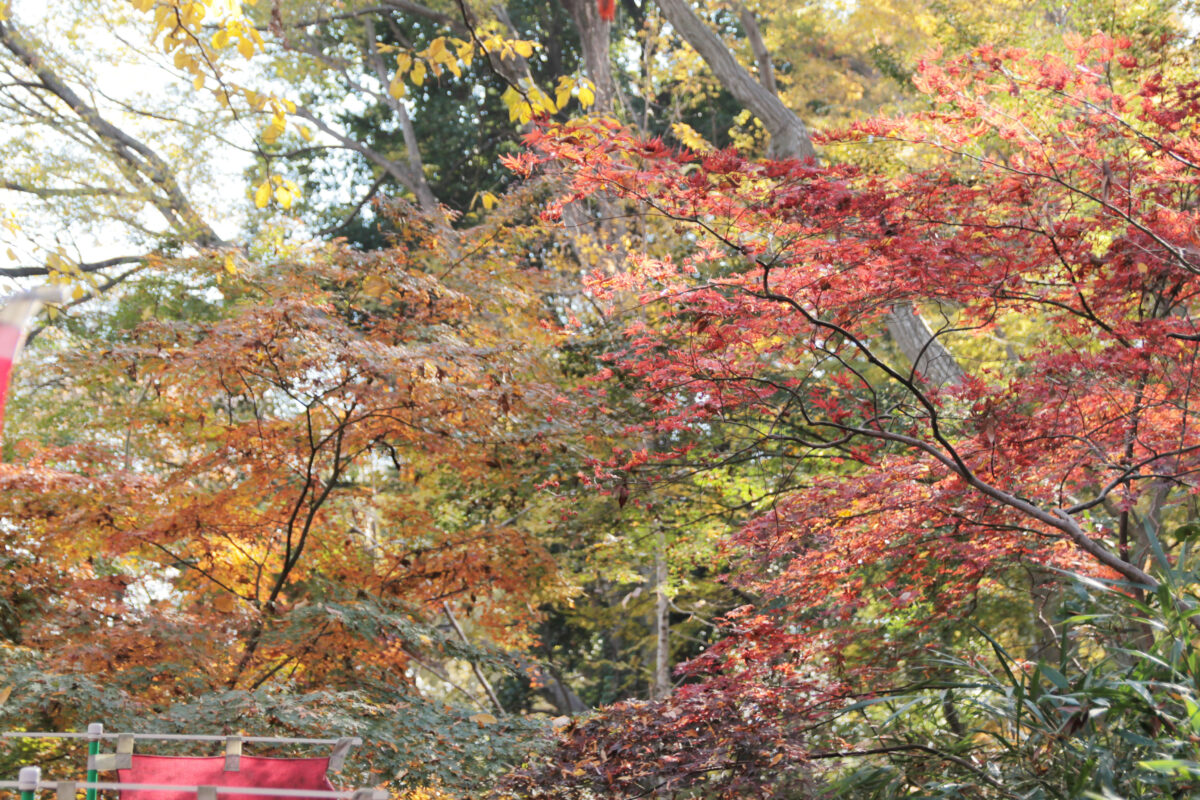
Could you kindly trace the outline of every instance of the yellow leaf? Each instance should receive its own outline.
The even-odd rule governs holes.
[[[474,45],[470,42],[463,42],[458,46],[456,50],[458,58],[462,63],[469,67],[472,62],[474,51]]]
[[[86,292],[83,286],[76,285],[71,292],[71,296],[73,300],[80,300],[84,298]]]
[[[203,2],[192,2],[183,6],[182,15],[182,20],[184,25],[190,27],[194,26],[201,22],[206,14],[207,10]]]
[[[705,153],[714,149],[702,136],[687,124],[681,122],[672,124],[671,129],[676,138],[686,146],[696,152]]]
[[[481,712],[470,716],[469,719],[479,725],[498,723],[498,719],[490,713],[485,712]]]
[[[509,86],[502,95],[502,99],[509,111],[510,117],[510,121],[516,121],[519,114],[519,105],[524,101],[521,95],[513,86]]]
[[[561,109],[569,100],[572,91],[574,87],[574,81],[565,76],[561,76],[558,80],[555,99],[557,107]]]
[[[446,46],[444,37],[438,37],[431,42],[427,52],[429,58],[435,61],[440,60],[441,55],[446,53]]]
[[[229,32],[226,30],[219,30],[212,38],[212,45],[214,48],[219,50],[227,47],[229,43]]]
[[[312,133],[308,127],[303,125],[298,125],[297,128],[299,134],[304,141],[311,141],[313,137]]]
[[[229,613],[233,611],[235,603],[233,598],[227,594],[221,594],[216,597],[213,602],[213,605],[218,612],[223,613]]]
[[[248,59],[252,58],[254,51],[254,44],[253,40],[247,37],[244,37],[239,39],[237,47],[238,51],[244,58]]]
[[[284,185],[275,190],[274,194],[275,198],[284,209],[289,209],[293,202],[294,196],[290,189]]]
[[[484,191],[481,195],[482,203],[485,209],[489,210],[495,207],[498,202],[498,198],[493,193]]]
[[[0,689],[0,707],[8,700],[12,693],[13,689],[13,685],[9,685]]]
[[[9,19],[9,13],[8,4],[0,1],[0,23]]]
[[[455,56],[448,51],[444,51],[439,55],[438,60],[446,66],[455,77],[461,77],[461,69]]]
[[[198,90],[203,88],[205,81],[205,77],[202,75],[197,75],[193,81],[194,88]]]
[[[770,766],[774,766],[778,764],[783,758],[783,753],[778,753],[774,756],[773,756],[769,763]]]
[[[269,203],[271,195],[271,190],[269,181],[265,181],[257,187],[254,198],[255,204],[257,208],[263,208]]]
[[[531,106],[536,110],[554,113],[557,109],[554,103],[549,96],[539,88],[535,87],[530,91],[529,96],[531,102]]]
[[[225,254],[223,266],[226,272],[231,275],[236,275],[238,271],[233,254]]]
[[[513,50],[519,55],[525,58],[527,58],[531,56],[533,52],[533,44],[528,41],[519,40],[512,43]]]
[[[590,83],[586,82],[579,86],[578,93],[578,98],[581,105],[585,109],[593,105],[595,97],[594,92]]]
[[[396,57],[398,74],[402,74],[408,71],[412,64],[412,58],[407,52],[399,52]]]
[[[426,67],[424,62],[418,60],[413,66],[411,72],[410,77],[414,84],[418,86],[422,86],[426,73]]]
[[[395,99],[399,99],[405,95],[406,91],[405,85],[398,74],[395,79],[393,79],[389,85],[388,90],[389,95]]]

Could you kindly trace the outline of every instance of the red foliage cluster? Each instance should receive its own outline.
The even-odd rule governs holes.
[[[814,734],[815,720],[886,677],[912,646],[888,632],[888,620],[903,619],[908,633],[952,618],[986,578],[1027,562],[1155,584],[1131,531],[1134,508],[1185,500],[1196,492],[1200,447],[1195,408],[1196,280],[1199,271],[1200,83],[1138,75],[1123,42],[1099,36],[1067,40],[1070,60],[983,47],[968,59],[923,63],[918,84],[938,104],[932,111],[896,120],[875,120],[823,140],[844,147],[888,146],[925,165],[899,176],[842,165],[751,161],[730,150],[695,157],[637,137],[604,120],[538,129],[516,168],[562,172],[571,189],[546,215],[594,194],[621,199],[664,221],[680,240],[672,256],[634,258],[622,274],[597,276],[591,288],[601,297],[638,293],[649,312],[631,326],[613,367],[637,378],[661,441],[682,428],[721,425],[744,432],[762,462],[823,459],[823,476],[793,483],[735,538],[754,568],[745,587],[764,599],[728,621],[727,638],[685,669],[698,680],[660,705],[623,705],[565,734],[555,764],[525,777],[568,794],[576,789],[639,797],[656,786],[705,785],[716,797],[746,796],[746,782],[768,783],[779,753],[793,760],[840,743]],[[919,308],[965,369],[964,378],[943,386],[931,385],[886,338],[888,316],[906,305]],[[722,463],[722,453],[686,453],[693,467]]]

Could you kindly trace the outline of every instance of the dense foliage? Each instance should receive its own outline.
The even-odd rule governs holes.
[[[0,3],[3,226],[9,281],[52,280],[75,286],[75,302],[44,319],[16,373],[0,468],[1,713],[7,727],[126,727],[362,735],[368,743],[349,777],[412,797],[1190,797],[1200,774],[1196,581],[1195,276],[1200,270],[1200,86],[1176,4],[1052,4],[730,3],[462,2],[232,3],[100,0],[44,17]],[[122,73],[160,68],[171,92],[122,92]],[[61,763],[62,751],[10,744],[1,763]]]

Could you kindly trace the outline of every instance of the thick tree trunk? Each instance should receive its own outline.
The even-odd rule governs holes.
[[[744,69],[717,35],[693,12],[689,0],[658,0],[658,4],[667,19],[680,35],[698,52],[721,83],[740,103],[762,121],[771,136],[769,156],[779,158],[817,158],[807,127],[774,93],[766,88]]]
[[[887,318],[888,331],[897,345],[914,366],[915,371],[930,384],[940,387],[957,384],[964,376],[964,372],[950,352],[932,333],[924,320],[909,303],[900,303],[893,306]]]
[[[528,676],[535,685],[534,690],[561,715],[573,715],[587,712],[591,710],[565,681],[551,670],[528,660],[525,656],[518,652],[514,657],[518,665]]]
[[[587,76],[595,86],[595,110],[604,113],[611,113],[614,108],[616,93],[616,85],[612,75],[609,41],[610,24],[600,19],[595,0],[563,0],[563,4],[570,13],[580,36]]]

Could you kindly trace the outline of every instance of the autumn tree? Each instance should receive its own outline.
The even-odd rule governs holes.
[[[6,594],[8,715],[76,726],[95,713],[120,720],[171,711],[178,723],[359,730],[379,719],[368,764],[416,783],[463,784],[498,768],[530,726],[507,716],[487,677],[525,668],[499,649],[479,649],[480,638],[510,649],[525,647],[537,605],[562,600],[569,588],[530,527],[487,497],[496,459],[545,446],[545,434],[529,417],[555,401],[538,341],[537,275],[504,276],[503,249],[535,245],[536,231],[518,226],[479,229],[475,251],[504,289],[475,281],[475,270],[448,271],[437,225],[409,224],[405,244],[363,255],[341,247],[314,247],[258,268],[242,261],[202,258],[173,265],[193,306],[167,295],[166,306],[75,348],[65,345],[37,379],[81,396],[74,409],[99,408],[53,443],[16,445],[17,464],[4,466],[3,550],[12,581]],[[27,427],[61,408],[23,413]],[[71,682],[88,688],[69,699],[58,688]],[[507,339],[514,326],[526,333],[520,345]],[[130,298],[134,309],[153,309],[144,298]]]
[[[903,740],[863,742],[837,719],[840,711],[918,673],[903,668],[926,647],[922,633],[939,620],[967,616],[1004,574],[1023,562],[1118,582],[1156,596],[1164,614],[1190,613],[1178,570],[1191,569],[1186,545],[1167,531],[1191,519],[1194,452],[1189,401],[1195,337],[1190,283],[1195,264],[1195,83],[1140,71],[1127,42],[1100,35],[1068,39],[1069,57],[1031,56],[1021,50],[983,48],[963,59],[923,63],[918,84],[936,104],[929,113],[859,125],[826,141],[846,148],[900,141],[944,156],[900,179],[844,165],[821,167],[801,161],[753,162],[727,150],[696,157],[608,126],[553,126],[530,137],[532,152],[512,162],[522,172],[543,165],[570,177],[573,195],[610,192],[640,203],[646,214],[668,220],[696,245],[680,259],[643,258],[625,275],[596,278],[597,293],[639,291],[644,303],[664,308],[663,324],[634,323],[617,362],[640,376],[659,431],[731,425],[761,460],[822,459],[829,471],[792,482],[737,538],[744,554],[745,588],[761,599],[726,619],[728,636],[686,667],[695,680],[662,705],[627,704],[566,733],[559,758],[579,771],[549,766],[540,774],[543,788],[641,795],[650,792],[748,793],[812,791],[835,775],[823,765],[916,752],[951,769],[983,796],[1007,796],[1027,778],[1024,763],[1000,774],[977,767],[995,755],[987,740],[969,740],[952,753]],[[1030,319],[1018,360],[996,355],[953,384],[937,381],[894,356],[881,336],[889,310],[905,302],[936,310],[936,336],[954,347]],[[656,456],[697,468],[723,463],[722,452],[676,446]],[[1135,627],[1116,646],[1149,646],[1154,636]],[[962,730],[963,721],[951,703],[944,724]],[[1083,725],[1063,723],[1058,736],[1082,735]]]

